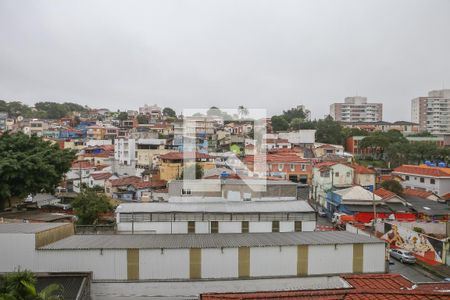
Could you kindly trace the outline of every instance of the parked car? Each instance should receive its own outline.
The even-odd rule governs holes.
[[[320,208],[318,210],[318,215],[321,217],[326,217],[327,215],[324,209]]]
[[[406,250],[398,249],[391,249],[390,252],[390,256],[398,260],[402,263],[409,263],[414,264],[416,261],[416,259],[412,252]]]

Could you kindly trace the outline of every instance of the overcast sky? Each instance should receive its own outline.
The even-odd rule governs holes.
[[[450,88],[450,0],[329,1],[237,0],[174,1],[170,0],[152,1],[38,1],[0,0],[0,100],[20,100],[30,105],[38,101],[71,101],[94,107],[106,107],[112,109],[135,109],[144,104],[155,104],[172,107],[179,112],[184,108],[201,108],[213,106],[232,108],[242,105],[251,108],[266,108],[271,115],[303,103],[312,111],[313,117],[321,117],[329,112],[329,105],[354,95],[367,96],[370,101],[384,103],[384,120],[410,120],[410,99],[425,95],[432,89]]]

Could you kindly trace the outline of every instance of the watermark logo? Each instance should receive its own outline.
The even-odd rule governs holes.
[[[182,140],[183,166],[182,176],[183,182],[183,188],[187,193],[204,192],[221,192],[223,180],[229,178],[237,178],[253,190],[259,192],[266,191],[267,187],[266,178],[268,174],[266,155],[265,139],[267,132],[267,111],[263,109],[250,109],[242,107],[235,109],[218,108],[214,107],[207,109],[184,109],[182,126],[177,128],[174,139]],[[202,172],[207,177],[216,178],[217,183],[212,180],[199,180]]]

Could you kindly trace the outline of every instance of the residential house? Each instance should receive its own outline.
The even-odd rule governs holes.
[[[96,125],[92,126],[87,127],[87,137],[88,139],[101,140],[113,140],[117,138],[119,134],[119,128],[117,127],[105,125]]]
[[[384,204],[381,197],[360,186],[354,186],[343,189],[329,191],[326,196],[326,210],[329,216],[332,216],[335,212],[339,212],[351,215],[354,215],[356,220],[365,223],[373,219],[374,213],[392,214],[391,210],[387,207]],[[376,208],[374,209],[374,204]]]
[[[291,148],[291,144],[289,143],[288,139],[284,139],[278,138],[274,139],[270,138],[266,138],[264,141],[264,146],[267,151],[274,149],[289,149]]]
[[[315,157],[319,157],[318,158],[325,156],[334,155],[343,155],[343,146],[338,145],[324,144],[315,144],[316,147],[313,149]]]
[[[403,179],[402,186],[405,188],[409,188],[427,191],[434,193],[439,196],[442,196],[446,194],[450,191],[450,168],[446,167],[438,167],[426,165],[402,165],[402,166],[395,168],[391,174],[401,176]]]
[[[248,201],[266,201],[289,200],[297,200],[297,185],[292,182],[284,180],[266,180],[251,178],[240,178],[236,176],[232,178],[215,176],[213,179],[189,180],[173,180],[168,183],[169,201]]]
[[[390,130],[396,130],[400,132],[405,136],[414,134],[419,133],[419,125],[420,124],[406,121],[397,121],[392,123],[384,121],[380,121],[378,122],[339,122],[343,127],[350,128],[356,128],[370,132],[387,132]]]
[[[360,185],[361,186],[371,191],[375,191],[376,178],[376,174],[375,170],[366,167],[361,165],[356,164],[352,164],[351,166],[354,170],[354,184]]]
[[[161,108],[157,105],[149,105],[145,104],[143,107],[139,107],[139,114],[146,115],[150,116],[150,120],[160,120],[162,116],[162,112]]]
[[[326,206],[326,194],[330,191],[334,189],[340,189],[350,187],[354,184],[354,169],[350,166],[346,164],[335,162],[322,162],[317,164],[313,166],[313,172],[312,183],[311,196],[319,205]]]
[[[110,179],[105,181],[105,193],[109,196],[115,199],[123,200],[128,201],[141,201],[141,196],[142,198],[144,192],[148,192],[154,190],[162,189],[166,188],[166,181],[158,180],[143,181],[142,178],[135,176],[130,176],[117,179]]]
[[[173,151],[170,146],[166,146],[166,140],[164,139],[141,138],[136,141],[136,149],[137,167],[148,169],[156,169],[159,165],[159,156],[165,154],[169,153]]]
[[[100,173],[94,172],[96,173],[92,173],[89,175],[88,184],[90,188],[97,186],[104,188],[106,180],[113,179],[119,179],[111,173],[109,172],[98,172]]]
[[[73,191],[79,193],[81,184],[89,185],[89,178],[91,174],[96,170],[95,165],[91,161],[85,160],[78,160],[73,162],[70,170],[65,175],[66,187],[68,191]]]
[[[187,166],[197,163],[201,166],[204,171],[210,169],[215,168],[214,158],[209,155],[204,153],[186,152],[171,152],[159,156],[161,162],[159,168],[159,176],[161,180],[165,180],[167,181],[179,178],[182,174],[183,169],[186,163]]]

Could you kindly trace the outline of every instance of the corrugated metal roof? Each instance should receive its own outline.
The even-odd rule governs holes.
[[[210,212],[225,213],[264,212],[314,212],[313,208],[305,201],[301,200],[280,200],[278,201],[232,201],[210,202],[163,202],[141,203],[123,203],[116,208],[116,212],[122,213],[141,212]]]
[[[44,231],[58,227],[64,225],[68,224],[66,223],[6,223],[4,224],[0,224],[0,234],[5,233],[17,233],[30,234]]]
[[[344,231],[338,232],[301,232],[279,233],[248,233],[244,234],[240,233],[204,234],[158,234],[96,235],[75,235],[45,246],[39,249],[54,250],[111,249],[161,249],[214,248],[257,247],[282,246],[311,245],[347,244],[360,243],[384,243],[384,241],[377,239]]]

